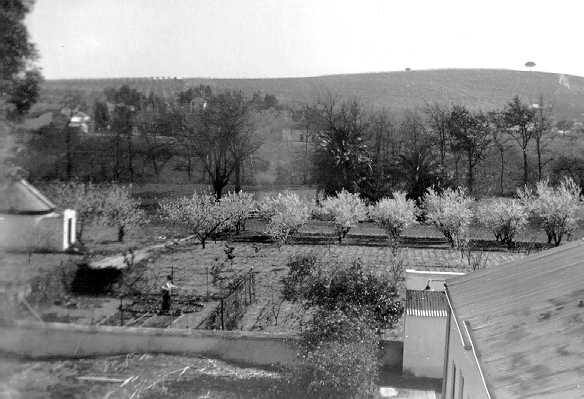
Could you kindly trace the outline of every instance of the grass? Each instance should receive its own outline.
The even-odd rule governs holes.
[[[245,399],[274,397],[274,387],[284,382],[278,373],[257,369],[240,367],[217,360],[177,356],[140,354],[131,355],[77,360],[58,360],[42,362],[0,358],[0,392],[7,397],[39,398],[86,398],[90,399],[115,398],[180,398],[203,397],[210,399],[223,399],[240,398]],[[97,382],[78,379],[85,376],[92,377],[104,377],[127,380],[123,387],[121,382]]]

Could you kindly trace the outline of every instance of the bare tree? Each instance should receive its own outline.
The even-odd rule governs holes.
[[[440,156],[439,161],[440,174],[443,180],[446,178],[446,159],[450,136],[448,122],[449,124],[450,111],[449,107],[436,103],[426,105],[425,112],[428,117],[428,123],[431,130],[438,140],[438,147]]]
[[[534,136],[536,147],[538,166],[538,181],[542,180],[543,176],[542,174],[542,170],[544,162],[542,160],[542,153],[544,149],[544,146],[542,141],[545,137],[546,133],[550,132],[551,124],[549,113],[549,108],[545,107],[543,95],[540,95],[539,102],[538,104],[533,104],[536,110],[535,114],[535,129]]]
[[[198,109],[194,110],[187,122],[190,130],[196,138],[198,144],[194,150],[201,161],[208,175],[217,199],[221,198],[223,190],[228,183],[234,172],[239,173],[243,161],[251,156],[259,147],[260,143],[255,136],[250,119],[250,110],[248,102],[241,92],[227,91],[219,94],[213,94],[204,105]],[[241,182],[236,180],[236,186],[240,186]],[[240,174],[235,177],[240,179]]]
[[[489,113],[489,117],[492,126],[491,130],[492,138],[494,145],[498,153],[500,162],[499,185],[500,194],[503,195],[504,191],[505,158],[505,154],[509,144],[510,139],[508,135],[504,134],[504,126],[503,128],[501,113],[495,112]]]
[[[455,151],[465,153],[467,158],[467,183],[469,192],[473,193],[474,183],[474,169],[480,161],[484,159],[490,143],[490,128],[488,118],[482,112],[472,112],[463,106],[456,105],[451,109],[448,125],[449,132],[454,142],[453,147]]]
[[[528,146],[534,136],[536,130],[534,125],[535,119],[535,112],[526,104],[522,103],[518,96],[515,96],[512,101],[507,104],[502,113],[502,120],[506,133],[518,143],[521,149],[523,156],[523,184],[527,186],[528,180],[528,161],[527,152]]]

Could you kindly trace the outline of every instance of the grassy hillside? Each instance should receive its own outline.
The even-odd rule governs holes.
[[[328,91],[343,96],[356,96],[371,106],[392,108],[397,111],[435,101],[442,102],[460,103],[483,109],[491,109],[506,103],[513,95],[518,94],[530,102],[536,102],[540,94],[554,106],[556,116],[560,118],[582,119],[584,115],[584,77],[550,73],[486,69],[445,69],[443,70],[430,70],[338,75],[298,78],[251,79],[220,79],[198,78],[155,80],[149,78],[45,81],[44,88],[46,94],[71,90],[77,90],[89,92],[101,91],[106,87],[119,86],[127,84],[146,91],[153,90],[167,93],[187,87],[203,84],[218,88],[239,89],[249,93],[256,91],[275,94],[281,103],[289,104],[311,102],[319,95]]]

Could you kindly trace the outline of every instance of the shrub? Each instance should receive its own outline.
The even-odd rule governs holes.
[[[284,194],[280,193],[276,196],[269,197],[265,199],[259,205],[259,210],[261,217],[267,220],[266,233],[280,246],[288,242],[291,236],[297,232],[309,219],[311,214],[310,208],[308,203],[300,198],[296,193],[286,192]]]
[[[316,255],[312,254],[302,254],[291,257],[288,263],[289,270],[288,275],[282,279],[283,286],[282,291],[283,298],[289,301],[293,301],[298,299],[298,287],[303,285],[305,279],[311,276],[312,273],[317,265],[318,259]]]
[[[355,193],[350,193],[344,190],[343,190],[333,197],[329,197],[322,201],[322,210],[332,218],[335,228],[339,243],[340,244],[351,228],[355,226],[360,221],[366,219],[366,208],[361,198]]]
[[[416,221],[416,207],[414,201],[406,199],[406,193],[398,191],[393,193],[393,198],[383,198],[370,208],[369,213],[372,219],[384,229],[392,241],[396,242],[404,230]]]
[[[403,311],[403,305],[398,299],[397,290],[390,275],[374,274],[370,271],[364,271],[360,261],[355,261],[349,264],[344,263],[336,264],[324,264],[315,259],[307,258],[302,260],[297,270],[291,269],[287,277],[288,281],[283,294],[289,298],[303,300],[305,307],[316,307],[331,310],[341,310],[347,314],[355,316],[366,313],[370,315],[370,324],[377,328],[390,328],[397,322]]]
[[[580,208],[579,201],[580,187],[570,178],[564,178],[557,187],[552,187],[547,179],[536,184],[535,192],[526,188],[517,192],[523,204],[528,210],[534,221],[543,228],[547,235],[548,243],[554,243],[554,245],[559,246],[564,236],[569,236],[575,228],[578,221],[578,212]]]
[[[498,199],[482,205],[477,210],[477,218],[479,223],[492,231],[496,240],[510,248],[513,247],[516,234],[525,229],[528,221],[527,218],[528,214],[526,209],[519,200],[511,200]]]
[[[427,221],[433,224],[445,237],[452,247],[459,247],[472,218],[472,213],[470,206],[472,199],[468,197],[464,189],[460,187],[456,189],[447,188],[441,194],[433,189],[429,189],[424,199],[424,207]]]
[[[300,354],[303,363],[294,370],[290,380],[292,386],[304,391],[304,397],[313,398],[367,398],[372,396],[376,388],[375,382],[377,378],[379,366],[377,354],[379,345],[379,339],[377,335],[368,325],[365,316],[351,317],[339,310],[329,311],[320,310],[316,313],[307,327],[302,332],[302,338]]]
[[[300,352],[302,364],[293,370],[290,380],[290,386],[295,394],[298,389],[304,390],[299,397],[318,398],[365,398],[373,395],[378,369],[378,359],[379,337],[377,329],[388,328],[395,324],[403,312],[403,306],[397,299],[396,289],[388,277],[364,271],[360,262],[333,264],[323,264],[313,254],[291,258],[290,267],[283,293],[288,299],[303,301],[307,308],[314,307],[316,311],[301,333]],[[291,396],[282,392],[280,396]]]
[[[146,223],[147,219],[145,213],[140,207],[140,201],[132,198],[130,186],[124,186],[116,184],[112,184],[102,188],[103,201],[102,220],[107,225],[117,227],[117,238],[119,242],[122,242],[129,227],[137,226]]]
[[[44,272],[32,279],[30,283],[30,292],[27,293],[27,299],[31,305],[35,306],[52,304],[57,301],[63,300],[69,296],[72,290],[78,269],[77,265],[72,262],[61,262],[59,266],[52,268],[50,272]]]

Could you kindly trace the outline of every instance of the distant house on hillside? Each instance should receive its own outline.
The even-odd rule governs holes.
[[[82,131],[87,134],[89,130],[89,123],[91,120],[90,116],[85,113],[80,111],[76,111],[71,114],[69,121],[69,126],[78,128]]]
[[[551,250],[497,267],[486,269],[447,281],[446,294],[448,308],[446,348],[444,366],[443,398],[484,399],[535,398],[571,399],[584,397],[584,242],[580,240]]]
[[[11,181],[0,184],[0,247],[7,249],[25,250],[36,249],[59,251],[67,250],[75,241],[76,214],[75,210],[67,210],[59,211],[51,201],[25,180]]]

